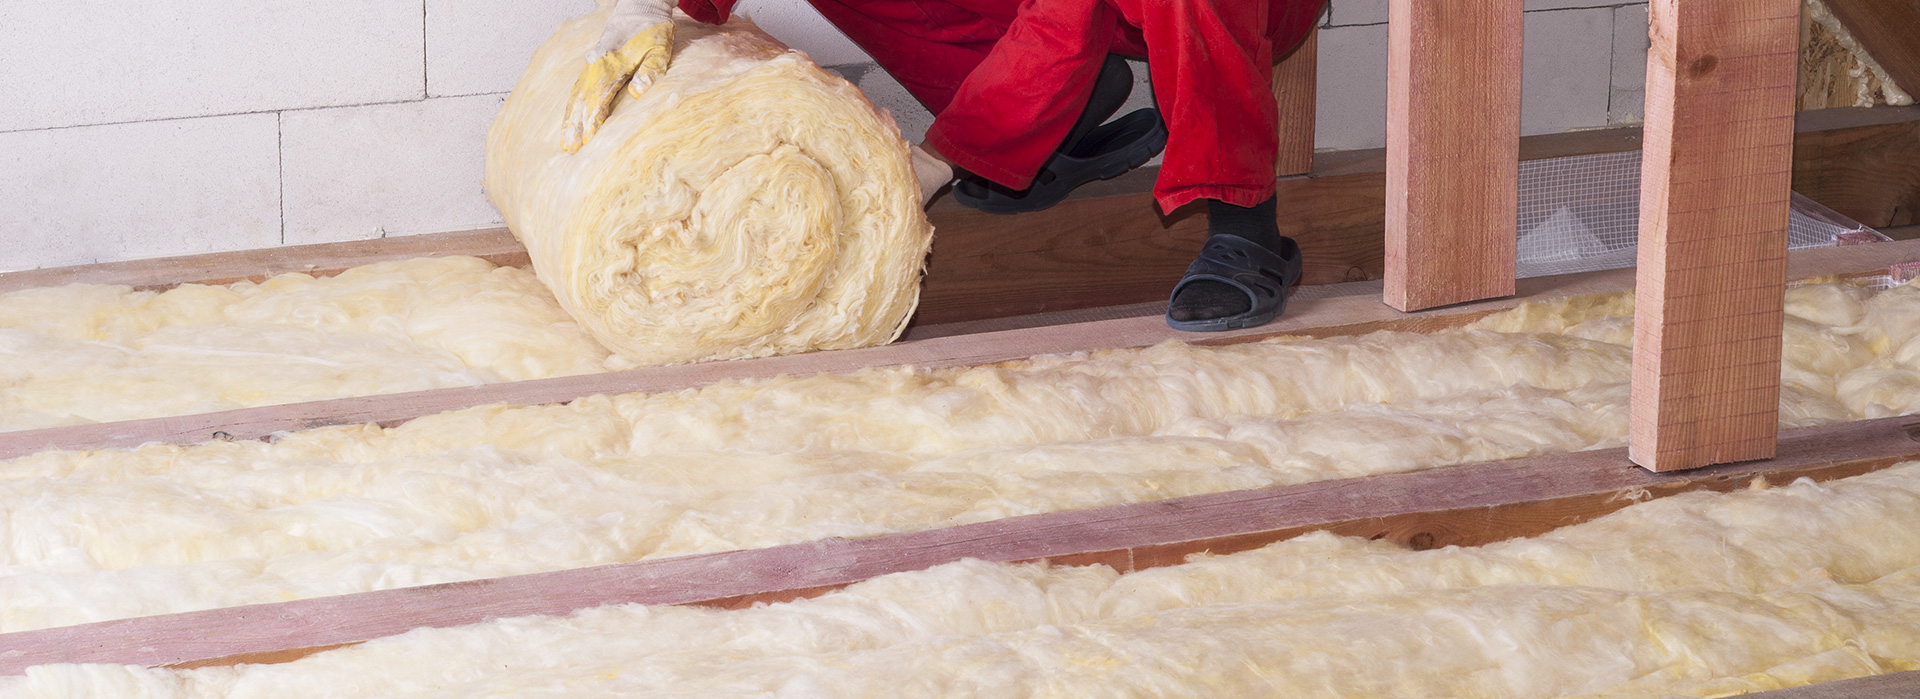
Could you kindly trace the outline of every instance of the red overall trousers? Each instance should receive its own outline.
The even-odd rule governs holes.
[[[1274,195],[1277,112],[1270,85],[1273,62],[1304,40],[1324,7],[1324,0],[809,0],[824,16],[870,55],[937,116],[926,142],[959,166],[1010,188],[1025,188],[1083,111],[1106,53],[1145,56],[1169,138],[1154,195],[1164,211],[1201,197],[1249,207]],[[702,22],[723,23],[737,0],[680,0],[681,9]]]

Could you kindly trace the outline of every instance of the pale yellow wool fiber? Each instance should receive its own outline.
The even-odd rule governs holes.
[[[1316,533],[1253,551],[1121,575],[1103,566],[1057,567],[969,561],[878,578],[814,599],[735,610],[628,605],[588,609],[566,617],[515,618],[454,629],[424,629],[283,664],[175,670],[114,666],[43,666],[0,684],[0,695],[23,697],[567,696],[572,697],[1513,697],[1713,697],[1920,667],[1920,463],[1835,482],[1674,496],[1536,537],[1476,547],[1410,551],[1393,544]]]
[[[1174,344],[939,371],[901,368],[711,385],[672,393],[587,398],[562,406],[477,408],[421,418],[395,428],[342,427],[286,435],[278,440],[42,454],[0,463],[0,632],[839,537],[862,537],[1019,515],[1621,445],[1626,434],[1629,303],[1589,299],[1527,307],[1485,320],[1486,329],[1196,347]],[[1919,295],[1812,286],[1789,291],[1788,344],[1825,350],[1790,351],[1782,424],[1812,424],[1857,418],[1849,404],[1887,411],[1884,402],[1839,390],[1862,371],[1914,376],[1916,366],[1891,349]],[[1565,334],[1528,332],[1536,324]]]
[[[161,292],[137,291],[125,286],[76,285],[0,293],[0,431],[200,413],[275,404],[592,373],[623,367],[562,311],[531,273],[466,256],[377,263],[326,278],[287,273],[262,282],[212,286],[189,284]]]
[[[657,365],[886,344],[900,334],[917,303],[920,274],[932,235],[897,125],[850,84],[740,19],[717,28],[679,17],[671,67],[637,97],[624,92],[598,133],[574,155],[563,152],[562,115],[587,47],[598,39],[613,1],[603,0],[598,12],[565,23],[536,53],[488,134],[486,188],[510,229],[525,244],[538,274],[566,309],[605,346],[640,365]]]

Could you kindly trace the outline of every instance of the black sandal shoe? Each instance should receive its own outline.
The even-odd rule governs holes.
[[[1116,177],[1148,161],[1165,148],[1168,132],[1156,109],[1148,108],[1136,111],[1096,128],[1067,152],[1056,152],[1049,157],[1026,190],[1014,190],[983,180],[961,180],[953,189],[954,199],[964,205],[987,213],[1010,214],[1043,210],[1060,202],[1074,189],[1091,181]]]
[[[1171,316],[1171,307],[1165,320],[1172,329],[1194,332],[1220,331],[1257,326],[1269,322],[1284,311],[1289,287],[1296,285],[1301,278],[1303,265],[1299,247],[1291,238],[1281,237],[1282,249],[1276,252],[1237,235],[1221,233],[1209,236],[1199,256],[1189,267],[1170,297],[1169,306],[1184,287],[1196,281],[1213,281],[1237,288],[1248,296],[1252,306],[1247,311],[1234,315],[1209,319],[1180,321]]]

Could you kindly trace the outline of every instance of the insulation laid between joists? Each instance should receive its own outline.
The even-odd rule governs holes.
[[[544,408],[491,406],[425,417],[392,429],[358,426],[286,434],[277,440],[44,454],[0,463],[0,505],[34,515],[10,519],[0,596],[0,630],[7,631],[821,539],[923,529],[1011,516],[1609,446],[1624,435],[1629,300],[1612,297],[1531,306],[1484,320],[1476,330],[1428,335],[1394,334],[1205,348],[1171,345],[962,369],[892,369],[719,384],[696,390],[590,398]],[[1842,283],[1811,285],[1791,291],[1784,410],[1788,425],[1809,425],[1912,411],[1920,375],[1913,349],[1920,289],[1904,287],[1880,293]]]
[[[817,599],[733,611],[630,605],[588,609],[566,617],[522,617],[451,629],[425,629],[283,664],[178,670],[112,666],[41,666],[0,684],[7,696],[240,697],[350,696],[787,697],[1227,697],[1705,697],[1920,668],[1920,462],[1833,483],[1679,495],[1530,539],[1414,553],[1388,542],[1314,534],[1248,552],[1122,575],[1103,566],[1063,567],[962,562],[874,579]]]

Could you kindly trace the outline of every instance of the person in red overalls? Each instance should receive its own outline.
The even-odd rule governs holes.
[[[1273,63],[1306,39],[1327,0],[809,0],[824,16],[870,55],[937,116],[924,141],[910,150],[925,202],[951,183],[960,203],[999,214],[1046,209],[1087,181],[1120,175],[1166,148],[1154,195],[1163,211],[1203,198],[1209,213],[1209,239],[1171,296],[1166,322],[1180,330],[1222,330],[1263,324],[1279,314],[1302,269],[1298,245],[1278,233],[1274,203],[1277,109],[1269,88]],[[592,135],[621,87],[642,90],[671,61],[673,0],[620,0],[600,41],[590,52],[565,123],[570,151]],[[1142,110],[1107,123],[1132,88],[1132,73],[1120,56],[1146,56],[1159,110]],[[677,0],[677,7],[698,21],[724,23],[737,0]]]

